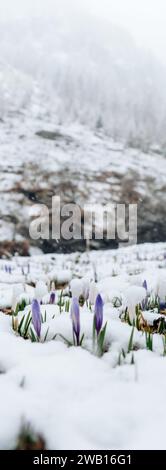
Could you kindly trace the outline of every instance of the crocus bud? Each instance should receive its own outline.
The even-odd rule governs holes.
[[[37,301],[41,301],[43,297],[47,294],[48,294],[48,290],[46,284],[42,281],[38,281],[36,285],[35,292],[35,298],[39,300]]]
[[[166,309],[166,302],[160,302],[159,307],[160,311],[162,311]]]
[[[32,322],[36,333],[38,337],[39,338],[40,338],[41,330],[41,315],[40,306],[38,300],[34,299],[32,303]]]
[[[89,283],[88,279],[83,279],[83,297],[85,301],[87,301],[89,296]]]
[[[55,304],[56,295],[54,291],[53,290],[50,294],[50,298],[49,303],[51,304]]]
[[[72,298],[77,298],[79,301],[79,297],[83,295],[83,284],[81,279],[73,279],[70,283],[70,287],[72,295]]]
[[[20,295],[24,292],[24,288],[23,284],[17,284],[19,285],[15,285],[13,288],[12,304],[12,310],[15,311],[19,298]]]
[[[160,275],[158,282],[157,291],[158,297],[160,298],[160,302],[165,302],[166,294],[166,277],[165,279],[164,275]]]
[[[147,291],[147,282],[148,281],[144,280],[142,287]]]
[[[93,283],[90,283],[89,294],[89,301],[91,305],[94,305],[98,294],[98,290],[97,285],[95,282],[91,282]]]
[[[72,322],[73,332],[76,338],[77,344],[78,345],[79,345],[80,331],[80,311],[79,304],[77,298],[73,298],[71,306],[71,316]]]
[[[95,313],[94,317],[95,327],[97,334],[98,336],[102,327],[103,321],[103,302],[102,298],[100,294],[98,294],[96,299],[95,306]]]
[[[136,321],[136,306],[142,304],[142,301],[144,301],[146,296],[144,288],[139,286],[132,285],[127,288],[126,289],[125,293],[126,303],[126,307],[128,307],[128,311],[130,322],[133,324],[134,321]]]

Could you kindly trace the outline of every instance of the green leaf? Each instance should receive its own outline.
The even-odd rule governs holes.
[[[153,351],[153,335],[150,334],[150,331],[149,333],[145,332],[146,348],[151,351]]]
[[[126,358],[126,354],[123,348],[122,349],[122,353],[124,360]]]
[[[48,326],[44,339],[44,343],[46,341],[48,334],[49,328]]]
[[[20,311],[23,311],[24,310],[26,306],[26,302],[25,299],[22,299],[22,301],[19,307],[20,307]]]
[[[25,315],[23,315],[23,316],[18,327],[18,332],[22,337],[21,328],[22,327],[25,317]]]
[[[55,336],[51,339],[55,340],[57,336],[58,337],[59,336],[61,338],[67,343],[67,345],[71,347],[72,346],[74,345],[69,341],[61,334],[56,333],[58,334],[54,335]]]
[[[128,345],[128,351],[126,352],[130,353],[131,350],[132,352],[133,346],[133,339],[135,326],[133,326],[131,333],[131,334]]]
[[[55,340],[58,335],[59,334],[55,334],[52,339],[53,340]]]
[[[128,310],[127,313],[127,321],[130,326],[133,326],[131,321],[130,318]]]
[[[70,309],[70,302],[68,299],[65,304],[65,312],[67,312],[68,313]]]
[[[83,334],[80,341],[80,346],[82,346],[83,340],[85,335]]]
[[[131,365],[134,365],[135,363],[134,357],[134,353],[132,353],[131,361]]]
[[[93,350],[95,346],[96,333],[95,322],[95,317],[94,315],[93,324],[92,334],[93,342]]]
[[[98,341],[97,339],[98,345],[98,351],[100,357],[104,352],[104,343],[106,331],[107,325],[107,321],[104,327],[101,331],[98,337]]]
[[[166,354],[166,336],[164,335],[163,339],[162,337],[163,341],[163,356],[165,356]]]
[[[19,311],[19,302],[16,306],[15,313],[14,311],[14,316],[17,316]]]
[[[27,335],[27,331],[28,333],[29,326],[31,322],[31,311],[30,311],[27,316],[27,318],[25,324],[23,333],[26,338]]]
[[[30,328],[31,340],[33,342],[37,342],[37,339],[32,329],[33,328]]]
[[[12,329],[15,330],[14,319],[14,313],[12,316]]]
[[[121,366],[121,353],[119,353],[118,360],[118,365]]]
[[[62,307],[64,306],[64,302],[62,301],[63,291],[63,289],[60,294],[59,302],[58,303],[60,310],[60,315],[62,312]]]

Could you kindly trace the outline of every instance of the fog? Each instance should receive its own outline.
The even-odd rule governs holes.
[[[73,13],[77,8],[77,12],[80,11],[80,16],[82,10],[86,11],[88,16],[90,14],[104,19],[105,18],[118,25],[122,26],[130,32],[138,43],[154,52],[162,61],[166,61],[165,49],[166,45],[166,30],[165,26],[166,16],[166,5],[165,0],[101,0],[72,0],[5,0],[7,1],[0,0],[0,19],[3,20],[8,19],[13,20],[17,18],[25,18],[38,16],[43,17],[56,15],[58,10],[65,6],[65,14]]]
[[[165,43],[164,18],[164,2],[141,1],[119,0],[115,2],[103,0],[102,4],[97,0],[89,2],[80,0],[60,0],[37,0],[31,1],[7,0],[5,4],[0,0],[0,105],[1,118],[11,112],[18,111],[22,108],[29,109],[34,99],[40,112],[52,113],[55,123],[77,122],[94,129],[99,128],[117,140],[123,140],[129,145],[140,146],[145,150],[154,145],[166,146],[165,130],[166,112],[166,102],[165,91],[166,73],[162,51],[160,44],[163,34],[163,47]],[[142,45],[144,37],[146,41]]]

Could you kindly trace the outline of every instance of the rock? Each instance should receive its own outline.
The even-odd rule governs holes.
[[[35,135],[44,139],[56,141],[63,140],[67,143],[71,143],[73,140],[70,136],[61,134],[59,131],[54,131],[43,130],[36,132],[36,134]]]

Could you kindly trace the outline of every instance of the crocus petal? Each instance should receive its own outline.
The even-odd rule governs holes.
[[[81,279],[73,279],[70,283],[70,288],[71,290],[73,300],[75,298],[79,299],[83,294],[83,284]]]
[[[50,299],[49,303],[51,304],[55,304],[56,295],[54,291],[52,291],[50,295]]]
[[[98,294],[96,299],[95,306],[95,313],[94,317],[95,323],[95,327],[98,335],[102,327],[103,321],[103,302],[102,298],[100,294]]]
[[[166,308],[166,302],[160,302],[159,306],[160,310],[165,310]]]
[[[91,282],[93,283],[90,283],[89,292],[89,300],[90,304],[94,305],[98,294],[98,290],[97,285],[95,282]]]
[[[32,303],[32,322],[36,333],[38,337],[39,338],[40,338],[41,330],[41,314],[40,307],[39,303],[37,299],[34,299]]]
[[[77,345],[79,344],[80,328],[80,311],[79,304],[77,298],[73,298],[71,306],[71,317],[72,321],[73,331],[76,337],[77,341]]]
[[[35,298],[39,300],[37,301],[41,301],[43,297],[47,294],[48,294],[48,289],[46,285],[43,281],[38,281],[36,285],[35,292]]]
[[[147,282],[148,281],[144,280],[142,287],[147,291]]]
[[[87,301],[89,297],[89,280],[85,278],[83,280],[83,297],[85,301]]]

